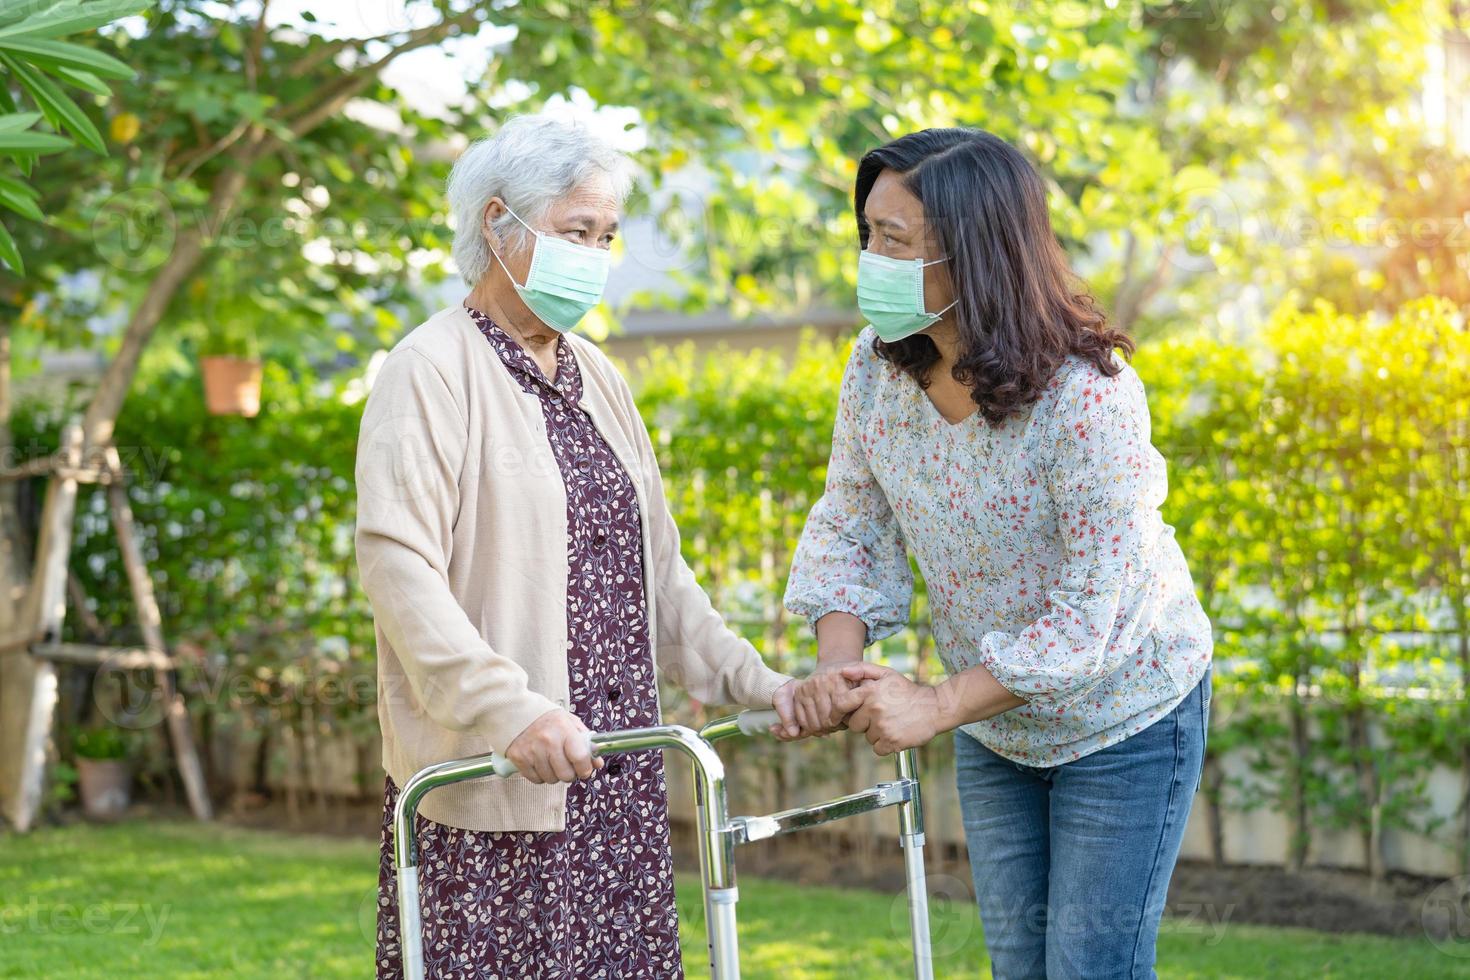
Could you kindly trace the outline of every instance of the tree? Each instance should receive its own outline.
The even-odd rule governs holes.
[[[737,313],[828,304],[850,307],[857,239],[850,194],[857,160],[865,151],[907,132],[929,126],[972,125],[985,127],[1025,148],[1051,185],[1054,216],[1063,239],[1080,249],[1093,233],[1154,214],[1144,196],[1116,197],[1095,208],[1088,226],[1077,208],[1081,195],[1120,150],[1130,153],[1130,165],[1155,172],[1166,157],[1148,134],[1155,124],[1128,111],[1126,97],[1151,39],[1137,2],[1109,7],[1060,2],[978,5],[929,2],[821,2],[601,3],[568,1],[545,4],[543,16],[522,21],[508,58],[518,64],[536,63],[532,104],[573,88],[585,89],[596,102],[637,106],[648,126],[651,144],[644,156],[655,185],[693,160],[711,173],[707,192],[676,195],[664,216],[669,233],[699,261],[683,276],[688,306],[727,305]]]
[[[144,351],[180,296],[207,304],[210,287],[200,274],[225,269],[244,255],[249,273],[286,260],[300,243],[285,217],[286,241],[272,248],[237,239],[241,227],[256,229],[284,216],[284,176],[305,158],[341,179],[349,151],[393,175],[411,162],[397,145],[343,115],[350,100],[367,95],[394,101],[380,80],[383,70],[402,55],[477,28],[488,19],[484,7],[433,0],[420,4],[436,16],[426,27],[405,26],[380,37],[331,40],[267,28],[268,0],[223,20],[207,16],[217,5],[195,0],[164,0],[139,38],[111,37],[140,74],[140,87],[122,93],[122,109],[107,128],[112,139],[127,148],[98,170],[82,170],[66,157],[41,177],[40,213],[55,216],[35,248],[41,269],[22,278],[10,273],[0,280],[0,294],[23,321],[44,327],[49,321],[36,313],[38,301],[57,303],[57,285],[80,270],[93,272],[119,301],[123,322],[105,371],[83,414],[85,450],[89,457],[106,447]],[[29,578],[25,544],[12,507],[7,505],[0,576],[0,626],[10,627]],[[107,201],[120,193],[124,223],[172,217],[161,242],[156,240],[157,224],[145,230],[159,254],[138,256],[106,237]],[[0,691],[7,700],[0,736],[0,756],[13,744],[26,713],[12,698],[25,697],[27,658],[5,657]],[[324,278],[288,280],[306,264],[302,259],[277,281],[280,301],[299,311],[323,302],[309,293],[332,283],[330,263]],[[68,110],[52,99],[56,119],[71,132],[100,135],[95,102]],[[404,237],[373,229],[379,255],[405,250]],[[0,446],[9,446],[8,405],[0,404]],[[424,212],[412,213],[418,197],[396,203],[421,222]],[[327,239],[334,244],[354,237],[350,225]],[[320,231],[320,206],[313,220],[301,221],[307,232]],[[1,351],[0,378],[8,371],[8,349]],[[235,292],[236,302],[249,304],[249,292]]]
[[[28,221],[45,221],[36,190],[26,182],[38,158],[72,148],[74,138],[98,155],[106,152],[95,125],[62,86],[77,87],[104,101],[111,93],[102,79],[131,79],[133,71],[110,55],[60,39],[69,34],[92,30],[146,7],[148,0],[57,0],[38,4],[18,2],[0,3],[0,160],[0,206]],[[14,481],[0,481],[0,537],[7,545],[0,549],[0,584],[10,601],[0,598],[0,647],[13,626],[20,602],[18,584],[26,579]],[[0,657],[0,734],[0,746],[11,747],[23,734],[17,729],[24,724],[31,683],[31,665],[25,658]],[[9,466],[13,453],[9,422],[11,411],[11,318],[0,318],[0,469]],[[22,253],[4,224],[0,224],[0,259],[16,273],[25,273]],[[20,753],[10,752],[2,766],[8,770]],[[55,131],[47,132],[35,128],[43,119]],[[8,794],[9,776],[0,776],[7,785],[0,793]],[[38,111],[22,110],[22,105],[33,105]]]
[[[1209,0],[1132,0],[1104,5],[1047,0],[1022,4],[826,0],[798,5],[771,0],[674,3],[555,0],[520,22],[507,61],[530,66],[531,105],[580,87],[600,103],[637,106],[648,124],[651,143],[644,156],[655,182],[697,160],[712,176],[708,192],[674,194],[663,217],[670,234],[698,259],[686,276],[686,306],[727,305],[737,312],[851,303],[856,237],[850,203],[855,161],[868,148],[926,126],[976,125],[1017,143],[1033,158],[1051,185],[1053,222],[1121,326],[1148,331],[1186,322],[1210,322],[1230,284],[1262,286],[1268,307],[1290,287],[1308,280],[1363,307],[1376,301],[1359,272],[1379,242],[1384,194],[1422,139],[1413,105],[1422,84],[1433,23],[1418,0],[1295,0],[1274,4],[1223,4]]]

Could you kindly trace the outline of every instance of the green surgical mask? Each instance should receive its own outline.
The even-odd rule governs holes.
[[[610,269],[610,252],[604,249],[576,244],[533,228],[507,207],[507,211],[537,237],[525,285],[516,283],[500,256],[492,251],[526,305],[539,319],[558,332],[568,332],[601,300]]]
[[[942,258],[926,262],[921,259],[899,260],[863,250],[860,254],[857,281],[857,298],[859,309],[883,341],[892,343],[911,336],[936,322],[954,303],[935,313],[927,313],[924,296],[924,268],[946,260]]]

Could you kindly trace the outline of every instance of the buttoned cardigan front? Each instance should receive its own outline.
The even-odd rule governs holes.
[[[397,344],[380,367],[365,405],[356,466],[358,505],[356,544],[360,580],[373,608],[378,656],[378,706],[385,769],[399,786],[427,764],[504,749],[525,727],[545,712],[567,705],[567,526],[565,488],[549,444],[540,404],[504,370],[465,308],[441,310]],[[703,703],[767,707],[786,677],[766,667],[754,647],[727,628],[680,554],[678,531],[669,513],[652,446],[625,380],[591,342],[568,334],[583,375],[582,407],[634,482],[643,534],[645,586],[655,661],[663,673]],[[420,805],[420,814],[439,823],[474,830],[548,831],[565,829],[565,784],[539,786],[517,777],[468,781],[435,790]]]

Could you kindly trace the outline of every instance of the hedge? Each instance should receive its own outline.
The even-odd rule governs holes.
[[[1217,662],[1212,754],[1245,753],[1253,778],[1227,779],[1217,764],[1207,770],[1208,799],[1216,810],[1271,806],[1292,821],[1291,863],[1305,864],[1317,829],[1352,829],[1361,839],[1365,866],[1381,872],[1383,831],[1401,827],[1437,836],[1456,849],[1461,867],[1470,871],[1470,811],[1463,807],[1456,827],[1425,825],[1425,780],[1432,765],[1454,766],[1470,790],[1470,709],[1462,679],[1470,674],[1470,338],[1462,313],[1441,301],[1421,300],[1388,317],[1349,316],[1324,305],[1284,308],[1249,341],[1189,335],[1147,344],[1133,359],[1153,407],[1153,440],[1169,462],[1170,492],[1166,507],[1216,630]],[[209,731],[292,732],[298,746],[341,732],[367,739],[373,728],[373,628],[352,567],[352,470],[362,379],[321,382],[276,366],[267,374],[264,411],[254,420],[206,416],[195,377],[186,371],[163,372],[139,388],[123,413],[117,439],[136,474],[131,491],[162,598],[168,636],[191,663],[186,679]],[[783,670],[808,668],[813,645],[779,603],[800,523],[822,486],[836,394],[848,348],[807,336],[793,355],[662,349],[630,369],[664,470],[686,555],[729,617]],[[67,629],[127,641],[130,617],[115,549],[101,529],[102,501],[83,498],[74,568],[98,622],[72,616]],[[939,670],[927,631],[921,582],[911,630],[882,644],[880,656],[929,678]],[[17,418],[18,445],[53,446],[61,410],[31,404]],[[258,741],[261,772],[281,765],[279,746]],[[364,757],[363,780],[375,778],[374,760]]]

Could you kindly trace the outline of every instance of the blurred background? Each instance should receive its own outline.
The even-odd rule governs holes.
[[[545,110],[596,126],[640,165],[605,303],[583,328],[623,363],[656,442],[688,558],[721,608],[779,669],[801,673],[815,658],[808,633],[780,607],[792,547],[823,480],[840,373],[857,329],[852,177],[864,151],[925,126],[976,125],[1016,143],[1043,173],[1061,240],[1118,325],[1132,331],[1171,485],[1166,507],[1216,630],[1215,696],[1206,772],[1172,894],[1159,971],[1165,976],[1470,976],[1470,242],[1470,7],[1460,0],[807,0],[534,0],[469,4],[452,0],[0,0],[0,808],[0,975],[363,975],[370,967],[379,794],[372,620],[353,571],[353,462],[361,405],[385,348],[465,290],[452,267],[442,184],[457,153],[515,113]],[[886,819],[757,853],[742,938],[754,976],[897,976],[906,960],[898,852]],[[969,890],[948,738],[924,750],[940,976],[987,976]],[[750,744],[733,764],[737,813],[788,806],[885,777],[861,739],[837,737],[793,750]],[[872,654],[923,679],[939,675],[920,588],[909,629]],[[702,959],[700,898],[680,882],[692,976]],[[709,712],[670,693],[670,715],[693,722]],[[676,821],[690,820],[688,786],[671,778]]]

